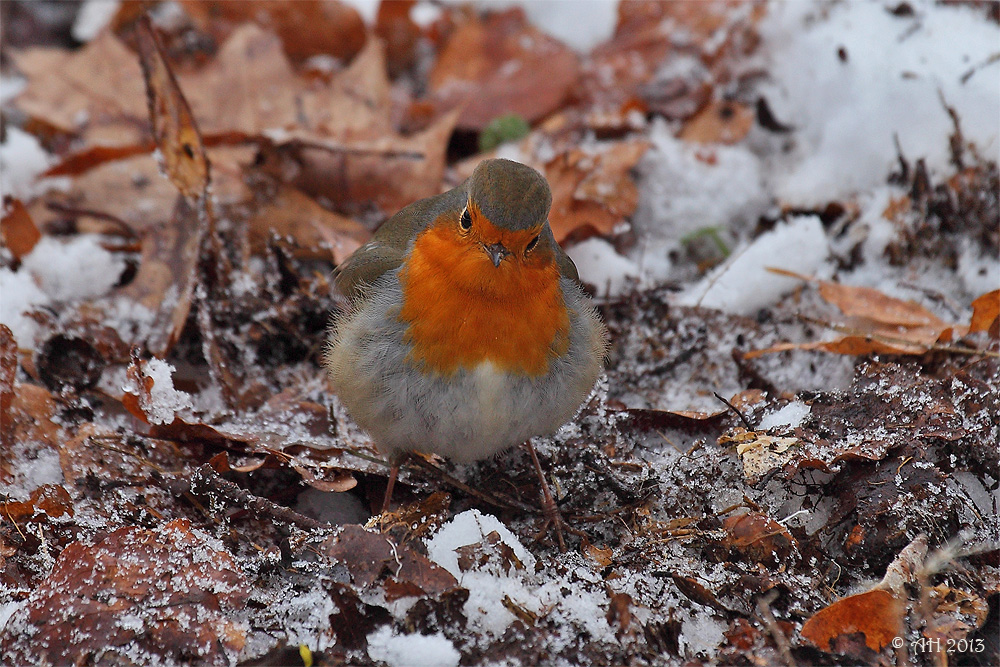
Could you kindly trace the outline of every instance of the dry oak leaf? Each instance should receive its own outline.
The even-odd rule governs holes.
[[[823,650],[835,651],[840,647],[847,647],[847,652],[857,658],[866,657],[853,650],[851,642],[838,643],[839,636],[862,632],[867,648],[877,653],[895,638],[902,636],[905,607],[903,603],[906,593],[905,584],[913,582],[927,555],[928,542],[926,535],[920,534],[904,547],[888,567],[882,581],[869,591],[843,598],[820,610],[804,623],[801,633],[806,640]]]
[[[13,55],[15,63],[27,80],[27,87],[16,99],[16,105],[34,120],[59,132],[80,136],[84,145],[127,146],[148,141],[146,100],[142,77],[136,57],[110,32],[104,31],[77,52],[48,48],[33,48]]]
[[[189,101],[202,132],[206,135],[226,133],[241,133],[250,136],[293,127],[298,123],[296,96],[304,85],[295,72],[282,50],[281,41],[277,36],[253,24],[245,24],[236,29],[223,44],[215,58],[200,70],[180,77],[180,83]],[[227,6],[252,5],[256,3],[227,3],[220,3]]]
[[[561,243],[570,236],[578,240],[594,234],[611,235],[620,224],[635,211],[638,203],[638,190],[630,173],[650,146],[646,141],[624,141],[603,145],[595,150],[575,148],[550,160],[545,166],[545,174],[552,188],[553,200],[549,218],[556,240]]]
[[[596,47],[584,64],[578,95],[588,107],[620,114],[637,100],[648,110],[671,119],[687,119],[708,103],[713,86],[733,78],[727,70],[728,62],[751,51],[756,42],[755,27],[765,10],[761,2],[748,3],[741,0],[727,0],[720,2],[621,2],[618,7],[618,22],[612,39]],[[689,58],[693,56],[706,68],[677,76],[664,76],[664,64],[675,58]]]
[[[147,480],[151,470],[174,470],[185,461],[185,453],[172,442],[154,437],[141,439],[141,446],[136,445],[123,435],[105,427],[90,422],[81,426],[74,437],[68,438],[59,445],[60,468],[67,484],[83,483],[86,478],[99,479],[108,483],[121,481],[130,482],[138,479]],[[151,494],[146,497],[145,504],[150,507],[168,505],[173,501],[171,496],[161,497]],[[115,511],[108,507],[101,507],[104,512]]]
[[[343,564],[350,574],[354,585],[363,588],[371,586],[386,573],[391,573],[395,596],[428,594],[435,595],[457,585],[457,581],[451,573],[410,548],[395,544],[386,536],[365,529],[358,525],[350,524],[344,526],[340,533],[324,542],[321,551],[328,557]]]
[[[260,203],[252,217],[247,222],[252,251],[262,255],[272,234],[293,239],[296,245],[295,251],[298,256],[309,258],[332,258],[335,264],[340,264],[358,248],[370,238],[371,234],[359,223],[352,219],[327,210],[297,189],[284,185],[278,185],[277,190],[268,201]]]
[[[507,114],[518,114],[531,124],[557,109],[570,93],[579,76],[579,59],[568,47],[531,26],[520,7],[506,11],[493,13],[484,18],[473,15],[450,36],[429,75],[429,85],[434,103],[440,109],[462,108],[458,126],[468,130],[480,130],[496,117]]]
[[[9,458],[13,445],[14,427],[11,409],[15,396],[14,392],[18,365],[18,352],[17,343],[10,328],[4,324],[0,324],[0,481],[6,481],[10,472],[9,467],[10,463]]]
[[[347,69],[339,73],[328,83],[314,81],[306,85],[296,98],[302,121],[278,133],[271,133],[274,146],[264,150],[261,161],[265,170],[313,197],[325,197],[340,211],[356,214],[369,213],[372,204],[388,216],[414,201],[439,193],[445,167],[447,146],[460,110],[444,114],[422,132],[404,136],[395,132],[391,117],[390,85],[386,72],[384,43],[372,38]]]
[[[103,226],[88,231],[142,236],[144,231],[168,220],[177,198],[177,188],[163,175],[159,164],[152,154],[153,145],[129,146],[129,152],[104,161],[97,153],[108,154],[100,148],[69,157],[70,162],[60,164],[73,167],[72,161],[79,157],[86,161],[76,165],[82,170],[74,177],[67,192],[51,192],[42,200],[38,200],[28,209],[41,229],[71,216],[77,218],[78,229],[85,231],[80,220],[93,224],[105,221]],[[218,146],[206,150],[212,169],[212,197],[217,204],[229,204],[247,201],[253,195],[243,181],[244,166],[253,163],[255,148],[251,146]]]
[[[37,512],[41,512],[50,517],[56,518],[66,515],[72,517],[74,513],[72,500],[63,485],[45,484],[32,491],[28,499],[24,501],[13,501],[0,504],[0,521],[4,520],[21,522],[32,517]]]
[[[250,2],[182,0],[181,4],[199,26],[217,36],[225,35],[232,25],[251,21],[276,33],[280,37],[285,53],[298,62],[315,55],[329,55],[342,59],[349,59],[359,52],[366,41],[365,25],[358,11],[348,4],[334,0],[298,0],[292,3],[285,0],[256,0]]]
[[[942,639],[942,645],[946,645],[947,640],[960,640],[985,624],[989,613],[989,606],[983,598],[973,593],[941,584],[929,589],[929,600],[934,606],[932,617],[923,631],[925,637]]]
[[[155,663],[179,664],[192,662],[215,665],[233,664],[245,644],[246,628],[230,618],[244,607],[250,590],[232,555],[211,544],[207,536],[192,531],[188,520],[175,520],[151,531],[128,526],[117,530],[92,547],[76,541],[63,550],[49,575],[8,622],[8,631],[0,641],[0,652],[14,664]]]
[[[133,281],[122,290],[121,294],[135,303],[134,320],[143,326],[140,339],[144,339],[147,350],[154,356],[163,358],[178,339],[190,312],[194,288],[198,279],[197,266],[204,230],[199,221],[199,214],[185,198],[177,197],[172,221],[154,225],[144,236],[139,269]]]
[[[417,56],[416,47],[422,31],[411,17],[411,9],[417,4],[415,0],[394,0],[390,2],[380,2],[376,18],[375,32],[386,44],[387,63],[389,75],[394,77],[414,64]]]
[[[10,424],[5,424],[5,430],[10,429],[11,441],[19,443],[33,443],[46,447],[57,449],[65,440],[65,432],[55,419],[61,407],[45,388],[32,384],[22,383],[16,386],[9,410]]]

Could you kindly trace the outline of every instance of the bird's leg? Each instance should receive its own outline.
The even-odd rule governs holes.
[[[392,497],[394,486],[397,479],[402,461],[407,455],[401,456],[393,455],[390,459],[390,471],[381,511],[382,514],[388,513]]]
[[[530,455],[541,486],[542,495],[544,524],[535,538],[537,542],[544,535],[550,526],[554,526],[561,553],[566,551],[562,528],[565,524],[556,504],[542,469],[533,444],[528,440],[524,444]]]

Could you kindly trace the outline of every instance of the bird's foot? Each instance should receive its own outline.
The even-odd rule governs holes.
[[[524,445],[531,457],[537,475],[539,479],[542,495],[542,515],[544,521],[541,528],[533,538],[537,542],[542,540],[551,526],[555,529],[558,545],[561,552],[566,552],[566,547],[563,530],[579,537],[588,538],[585,533],[570,526],[562,516],[543,472],[535,449],[529,440]]]

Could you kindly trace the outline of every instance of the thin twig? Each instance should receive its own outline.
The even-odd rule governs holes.
[[[790,646],[787,638],[774,618],[770,605],[776,598],[778,594],[777,589],[773,589],[757,600],[756,608],[759,615],[766,628],[773,638],[785,664],[789,667],[796,667],[796,663],[790,649]]]
[[[714,396],[723,403],[737,415],[748,431],[753,431],[755,430],[747,418],[743,415],[741,411],[734,406],[731,402],[723,397],[718,392],[713,392]]]

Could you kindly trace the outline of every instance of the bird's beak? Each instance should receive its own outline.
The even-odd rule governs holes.
[[[485,245],[484,248],[487,253],[490,257],[495,267],[499,267],[502,260],[507,256],[511,254],[507,248],[498,242],[490,245]]]

